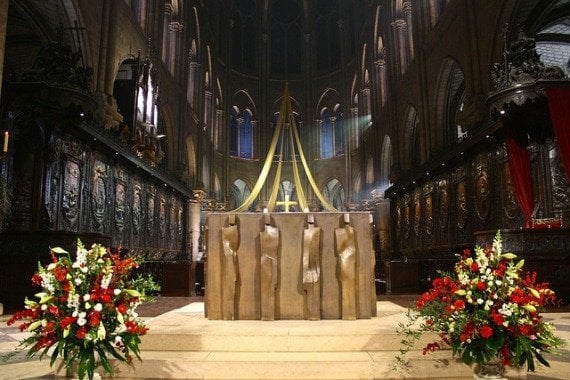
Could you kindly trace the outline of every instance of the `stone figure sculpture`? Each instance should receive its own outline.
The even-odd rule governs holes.
[[[347,320],[356,320],[356,243],[354,227],[350,225],[350,214],[344,214],[344,227],[335,229],[335,239],[338,262],[338,271],[341,288],[341,293],[342,319]]]
[[[236,222],[236,218],[234,214],[230,214],[228,218],[228,226],[222,228],[223,259],[222,264],[222,318],[225,320],[231,320],[235,319],[235,299],[238,270],[237,263],[237,250],[239,246],[239,230]]]
[[[275,295],[278,283],[278,269],[279,241],[280,233],[278,228],[271,225],[271,216],[267,213],[264,217],[264,231],[260,232],[261,264],[261,320],[271,321],[275,319]]]
[[[311,213],[307,218],[307,227],[303,233],[303,247],[302,254],[303,274],[302,287],[306,294],[306,301],[309,320],[317,320],[321,319],[320,306],[320,273],[321,269],[320,260],[320,250],[321,228],[314,225],[314,217]]]

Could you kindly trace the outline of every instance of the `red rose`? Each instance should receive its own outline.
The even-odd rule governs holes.
[[[100,323],[100,313],[96,311],[92,311],[88,314],[89,324],[92,327],[97,327]]]
[[[117,306],[117,310],[122,314],[126,314],[127,310],[128,310],[126,305],[123,303],[122,303]]]
[[[486,283],[481,281],[477,283],[477,289],[480,291],[484,291],[487,287]]]
[[[479,330],[480,334],[483,338],[487,339],[493,335],[493,330],[490,326],[486,325],[485,325]]]
[[[479,270],[479,266],[477,262],[473,262],[471,265],[471,269],[473,272],[477,272]]]
[[[84,325],[77,330],[76,337],[80,339],[85,339],[87,331],[87,329]]]
[[[38,286],[40,286],[42,282],[42,277],[37,273],[32,276],[32,284]]]
[[[490,315],[493,320],[494,320],[495,324],[499,325],[499,326],[503,324],[504,320],[504,318],[501,314],[493,313],[491,314]]]
[[[67,316],[68,317],[64,317],[60,322],[60,326],[62,329],[66,329],[68,326],[77,321],[77,317]]]
[[[454,303],[454,308],[457,310],[462,310],[465,306],[465,302],[462,300],[456,300]]]

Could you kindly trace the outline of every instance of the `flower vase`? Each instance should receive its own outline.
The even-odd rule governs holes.
[[[496,360],[477,364],[474,369],[474,374],[473,378],[477,380],[508,380],[505,376],[505,368],[500,361]]]

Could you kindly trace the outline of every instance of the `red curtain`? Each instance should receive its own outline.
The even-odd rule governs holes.
[[[547,100],[553,128],[556,138],[560,154],[561,160],[564,166],[567,178],[570,179],[570,94],[570,87],[562,88],[550,88],[546,89]]]
[[[526,134],[516,133],[516,122],[511,119],[505,119],[503,122],[509,167],[512,183],[518,202],[520,208],[526,221],[526,227],[531,226],[532,213],[534,209],[534,196],[532,182],[530,157],[527,146]]]

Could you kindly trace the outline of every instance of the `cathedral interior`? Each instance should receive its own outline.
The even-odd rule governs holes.
[[[20,307],[24,296],[35,293],[29,281],[39,262],[49,260],[49,247],[62,246],[71,251],[77,238],[88,244],[100,242],[119,252],[144,258],[143,270],[155,275],[165,296],[203,296],[208,247],[205,237],[208,212],[262,213],[269,205],[273,212],[370,212],[375,264],[376,293],[405,294],[422,292],[439,270],[449,270],[463,249],[487,242],[501,229],[506,248],[523,257],[563,299],[569,297],[570,245],[570,0],[1,0],[0,1],[0,121],[2,148],[0,163],[0,302],[6,307]],[[262,172],[267,182],[258,186]]]

